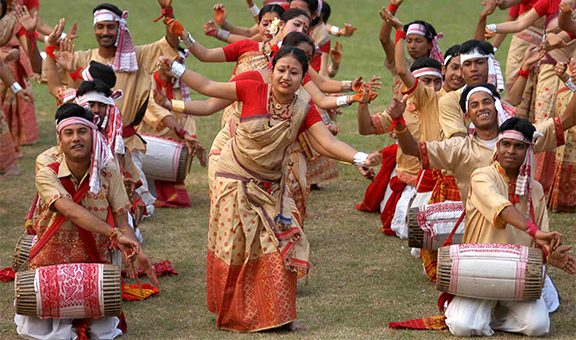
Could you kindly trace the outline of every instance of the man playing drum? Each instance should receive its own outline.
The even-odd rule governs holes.
[[[31,269],[60,264],[83,263],[110,263],[113,252],[111,246],[115,245],[134,256],[140,251],[140,245],[136,240],[127,222],[127,210],[130,204],[124,188],[122,177],[114,161],[113,154],[93,121],[93,114],[77,104],[65,104],[56,111],[58,140],[63,155],[62,159],[38,170],[36,177],[36,185],[40,199],[39,218],[35,221],[34,228],[38,236],[38,242],[31,248],[29,261]],[[76,320],[55,318],[44,319],[16,314],[15,319],[18,335],[39,339],[58,338],[69,339],[81,335],[74,329],[85,323]],[[96,320],[87,320],[90,336],[94,338],[113,338],[123,333],[117,328],[119,321],[117,317],[107,317]],[[143,267],[151,268],[149,260],[144,257]],[[60,291],[66,291],[66,287],[61,287]],[[60,278],[65,286],[65,278]]]
[[[506,121],[500,126],[497,139],[495,159],[491,165],[475,170],[471,177],[471,187],[466,207],[467,213],[466,229],[464,235],[464,243],[483,244],[507,244],[543,247],[544,256],[557,245],[561,235],[557,232],[548,232],[548,219],[542,186],[532,178],[531,174],[534,164],[533,142],[541,135],[529,121],[514,117]],[[506,301],[486,300],[455,296],[446,309],[446,323],[453,334],[459,336],[493,336],[493,329],[524,334],[530,336],[542,336],[548,333],[550,324],[547,306],[542,297],[534,301]],[[574,258],[559,249],[554,254],[554,260],[551,264],[560,266],[569,273],[574,273]]]

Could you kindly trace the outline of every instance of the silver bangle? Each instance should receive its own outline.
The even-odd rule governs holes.
[[[352,81],[341,81],[342,91],[351,91],[352,89]]]
[[[337,36],[340,29],[340,28],[336,26],[332,26],[330,30],[330,34],[331,34],[335,36]]]
[[[497,33],[497,24],[488,24],[487,26],[486,24],[486,28],[489,32],[493,33]]]
[[[353,159],[354,164],[359,166],[363,166],[365,165],[369,155],[363,152],[357,152],[354,156],[354,161]]]
[[[572,92],[576,92],[576,83],[575,85],[571,78],[570,78],[564,83],[567,88]]]
[[[348,102],[348,96],[344,96],[346,95],[342,96],[338,96],[336,100],[337,107],[345,107],[351,105]]]
[[[178,79],[180,79],[186,70],[186,66],[176,61],[173,61],[171,67],[169,71],[170,75]]]
[[[17,82],[13,82],[10,87],[13,93],[15,94],[23,90],[22,86]]]
[[[218,29],[217,34],[217,38],[223,41],[227,42],[230,35],[230,32],[226,30],[222,29]]]
[[[187,32],[187,34],[186,39],[181,39],[181,37],[178,37],[179,41],[183,43],[187,48],[193,48],[196,42],[195,40],[189,32]]]

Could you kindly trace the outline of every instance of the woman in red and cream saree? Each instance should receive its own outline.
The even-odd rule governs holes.
[[[300,85],[308,66],[307,58],[301,50],[293,47],[282,47],[274,58],[271,85],[249,80],[226,83],[214,82],[165,58],[161,58],[161,65],[192,88],[205,95],[244,102],[235,135],[224,146],[218,162],[213,185],[208,235],[207,276],[207,301],[209,310],[217,315],[217,328],[247,332],[264,330],[290,324],[296,320],[296,283],[298,278],[306,275],[310,265],[308,261],[309,244],[298,222],[298,213],[293,200],[285,189],[284,181],[291,165],[287,152],[290,145],[305,131],[324,149],[327,155],[352,163],[370,166],[379,162],[378,155],[360,153],[331,135]]]

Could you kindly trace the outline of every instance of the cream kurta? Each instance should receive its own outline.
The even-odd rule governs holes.
[[[443,89],[436,92],[433,88],[425,86],[424,84],[417,80],[411,89],[404,88],[402,93],[409,95],[407,107],[403,115],[408,129],[415,140],[428,142],[435,141],[439,141],[443,139],[443,134],[439,123],[438,104],[438,100],[447,92]],[[396,170],[399,179],[408,184],[415,186],[417,177],[421,167],[417,157],[406,155],[399,148],[396,155],[396,161],[397,165]],[[376,134],[383,134],[391,131],[392,119],[386,112],[382,112],[371,115],[372,123],[376,129]]]
[[[168,42],[165,38],[149,44],[139,46],[135,46],[138,66],[139,68],[137,72],[116,72],[117,80],[115,88],[123,90],[123,97],[115,102],[123,116],[123,123],[125,127],[133,125],[138,110],[145,102],[150,94],[151,80],[150,75],[156,66],[158,57],[163,55],[170,58],[174,58],[178,56],[177,52]],[[114,58],[103,58],[98,53],[98,48],[89,50],[74,52],[74,68],[80,67],[84,68],[88,67],[91,59],[111,66],[114,62]],[[145,145],[139,137],[132,136],[124,139],[127,147],[130,151],[136,150],[145,151]]]
[[[498,163],[495,162],[489,166],[477,169],[471,174],[470,195],[466,205],[466,225],[463,243],[484,243],[517,244],[531,247],[534,243],[528,233],[504,222],[500,217],[500,213],[507,207],[513,205],[509,198],[511,185],[509,178]],[[542,186],[532,179],[532,200],[534,208],[534,221],[544,232],[549,230],[547,210]],[[527,218],[527,197],[523,196],[514,206]]]
[[[475,135],[469,135],[464,138],[459,137],[446,140],[439,142],[432,142],[420,143],[420,157],[423,169],[433,168],[436,169],[445,169],[451,171],[456,179],[461,198],[465,203],[468,197],[470,178],[474,170],[491,164],[495,150],[487,145]],[[564,137],[562,124],[558,118],[552,118],[535,125],[537,131],[541,132],[544,136],[538,139],[534,148],[535,152],[539,152],[553,150],[558,146],[564,144]]]

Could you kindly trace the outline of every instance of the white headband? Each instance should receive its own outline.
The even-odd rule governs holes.
[[[78,97],[77,98],[76,100],[79,105],[83,105],[89,102],[97,102],[102,103],[108,105],[115,105],[114,99],[110,97],[107,97],[97,92],[93,91],[92,91]]]
[[[424,25],[416,23],[410,25],[409,26],[406,32],[406,35],[414,34],[426,37],[426,29]]]
[[[490,96],[496,100],[497,99],[493,94],[491,90],[485,87],[479,86],[474,88],[467,94],[466,99],[466,112],[468,112],[468,106],[470,97],[474,94],[480,92],[488,93]]]
[[[484,54],[480,52],[478,48],[476,48],[468,53],[464,53],[460,54],[460,61],[462,65],[465,61],[467,61],[473,59],[487,59],[491,56],[488,54]]]
[[[104,21],[120,21],[121,19],[122,18],[115,13],[107,9],[101,9],[94,12],[94,16],[93,25],[96,25],[96,23]]]
[[[426,68],[422,68],[412,71],[412,75],[417,78],[419,78],[425,76],[432,76],[440,78],[442,78],[442,74],[441,73],[438,69],[430,67],[424,67]]]

